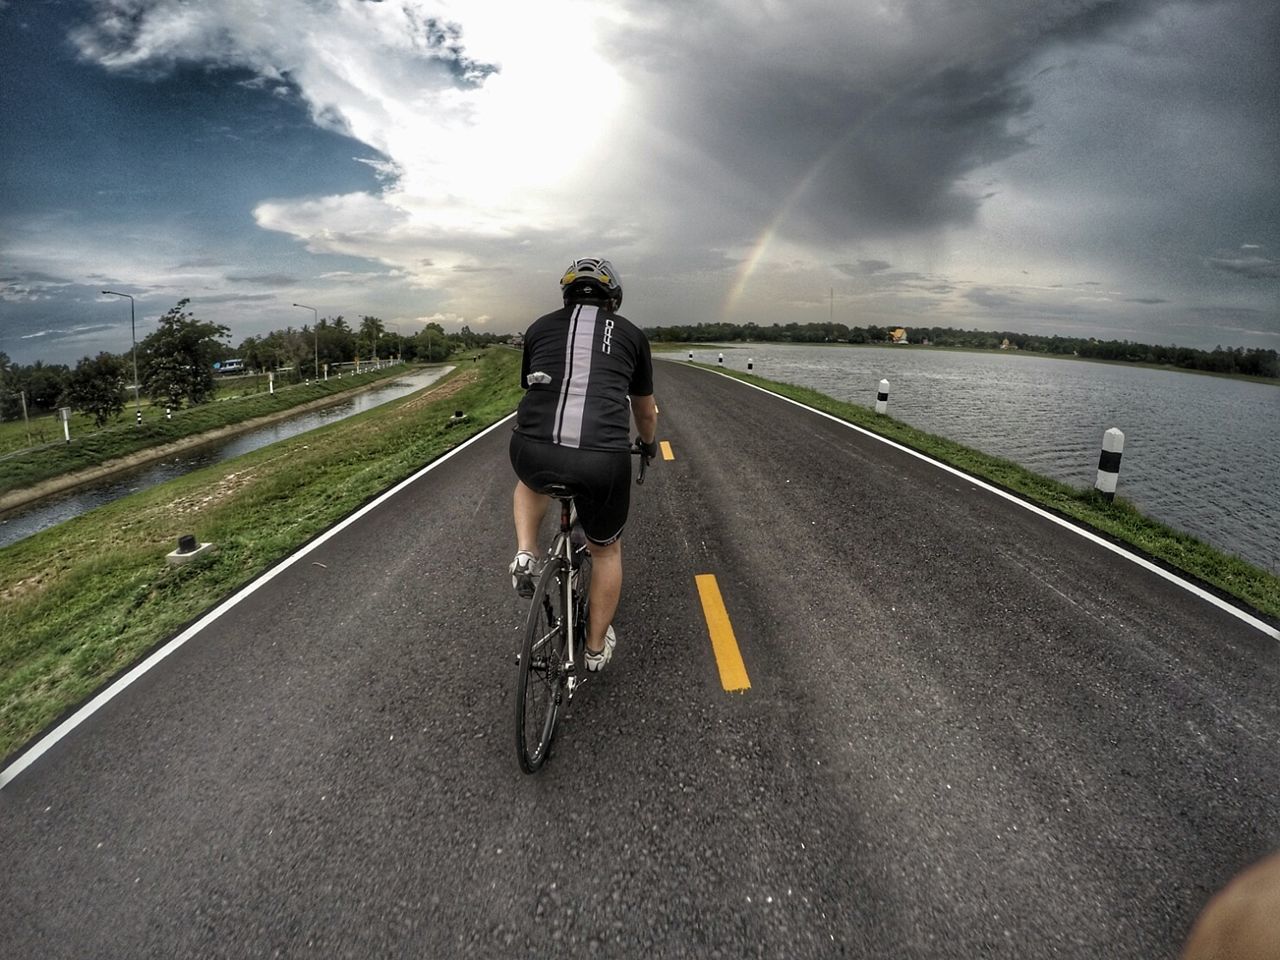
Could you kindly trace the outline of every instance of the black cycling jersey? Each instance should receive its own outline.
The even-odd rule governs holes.
[[[630,446],[630,396],[647,396],[653,393],[652,363],[648,341],[636,325],[602,306],[582,303],[568,305],[535,321],[525,334],[521,377],[526,393],[519,406],[515,431],[526,437],[567,447],[594,450],[628,450]]]

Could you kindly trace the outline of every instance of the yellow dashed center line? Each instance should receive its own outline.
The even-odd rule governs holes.
[[[695,577],[723,687],[727,692],[741,692],[750,689],[750,683],[715,576],[710,574],[703,574]]]
[[[674,460],[674,455],[669,441],[660,441],[660,448],[664,460],[669,461]]]

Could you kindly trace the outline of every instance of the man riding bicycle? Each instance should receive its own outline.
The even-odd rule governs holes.
[[[585,662],[589,671],[600,671],[610,660],[617,640],[612,624],[622,585],[621,535],[628,515],[630,494],[630,420],[634,419],[640,451],[649,458],[656,453],[656,418],[649,344],[639,328],[615,312],[622,303],[622,286],[616,270],[606,259],[586,258],[573,261],[560,280],[565,306],[536,320],[525,333],[521,380],[525,389],[510,445],[510,458],[518,479],[512,499],[518,551],[509,568],[517,594],[532,597],[539,527],[550,498],[542,491],[557,482],[570,488],[592,560]]]

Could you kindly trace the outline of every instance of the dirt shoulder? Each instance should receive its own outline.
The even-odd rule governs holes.
[[[92,467],[57,476],[25,488],[0,494],[0,515],[48,497],[154,461],[160,460],[185,450],[239,435],[306,412],[339,404],[353,396],[385,385],[385,381],[375,381],[359,388],[311,401],[270,414],[228,425],[135,452]],[[429,393],[437,384],[425,388]]]

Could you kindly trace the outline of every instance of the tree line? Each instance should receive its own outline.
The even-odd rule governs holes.
[[[233,347],[227,326],[199,320],[190,309],[189,299],[181,299],[157,321],[157,329],[137,344],[137,387],[141,395],[175,409],[210,401],[217,391],[218,377],[213,364],[236,358],[243,361],[246,373],[273,372],[295,382],[320,376],[327,366],[395,357],[408,361],[440,362],[459,349],[473,349],[507,338],[488,333],[476,334],[465,325],[459,333],[447,333],[439,323],[429,323],[413,336],[403,336],[375,316],[362,316],[354,328],[342,316],[319,318],[315,324],[274,330],[262,336],[249,336]],[[99,427],[120,417],[133,393],[133,352],[107,353],[83,357],[74,367],[37,361],[29,365],[15,364],[0,351],[0,420],[20,419],[24,414],[36,415],[67,406],[92,417]]]
[[[1122,340],[1035,335],[1011,331],[964,330],[948,327],[909,327],[908,343],[990,350],[1012,349],[1093,359],[1166,365],[1189,370],[1280,378],[1280,355],[1273,349],[1216,346],[1213,350],[1174,346],[1151,345]],[[838,323],[816,323],[761,326],[753,323],[702,323],[694,325],[659,326],[645,329],[652,342],[781,342],[810,343],[837,342],[863,344],[891,342],[894,328],[874,326],[852,327]]]

